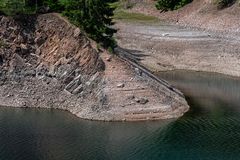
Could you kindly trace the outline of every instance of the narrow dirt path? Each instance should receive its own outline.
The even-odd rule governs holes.
[[[118,22],[115,26],[120,30],[116,36],[119,46],[124,49],[132,53],[137,61],[153,71],[162,71],[178,69],[201,71],[214,72],[226,74],[234,76],[240,76],[240,40],[238,36],[232,35],[224,35],[211,32],[206,32],[172,25],[158,24],[145,24]]]

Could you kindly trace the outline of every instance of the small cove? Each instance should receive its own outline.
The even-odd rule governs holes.
[[[191,108],[189,112],[182,117],[176,120],[167,120],[163,121],[126,123],[112,122],[98,122],[81,120],[67,112],[57,110],[33,109],[7,108],[4,107],[0,108],[0,160],[81,160],[139,160],[161,160],[191,159],[212,160],[239,159],[240,155],[240,79],[217,74],[209,73],[180,71],[160,72],[158,76],[168,81],[174,86],[181,90],[185,95]]]

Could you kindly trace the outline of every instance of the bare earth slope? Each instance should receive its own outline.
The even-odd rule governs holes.
[[[240,29],[240,5],[238,1],[231,6],[223,9],[218,9],[214,0],[193,0],[193,2],[176,11],[170,11],[161,13],[154,6],[157,1],[149,0],[142,0],[141,2],[137,2],[133,8],[125,11],[132,12],[136,12],[154,16],[160,19],[160,23],[139,23],[133,22],[117,21],[116,26],[119,30],[116,37],[118,41],[119,46],[127,50],[132,53],[136,60],[153,71],[161,71],[181,69],[199,71],[214,72],[226,74],[234,76],[240,76]],[[167,21],[161,21],[161,19],[165,20]]]
[[[142,2],[138,2],[136,6],[134,6],[131,10],[131,12],[137,12],[155,16],[161,19],[176,23],[180,25],[187,26],[202,28],[204,29],[216,31],[239,32],[240,32],[239,27],[240,29],[240,5],[238,1],[233,5],[229,7],[222,9],[218,9],[217,4],[216,6],[216,1],[212,0],[193,0],[193,2],[176,11],[172,11],[160,13],[160,11],[155,8],[155,4],[156,2],[152,0],[142,0]]]
[[[160,25],[130,23],[118,22],[116,26],[120,29],[117,36],[119,46],[131,52],[139,62],[143,64],[151,70],[154,71],[162,71],[178,69],[212,72],[222,73],[234,76],[240,76],[240,42],[238,36],[220,36],[212,32],[204,32],[171,25],[166,25],[158,24]]]
[[[172,89],[143,76],[144,74],[139,74],[139,70],[133,68],[126,62],[114,56],[111,56],[105,52],[100,54],[93,48],[88,38],[82,33],[80,29],[73,26],[57,14],[47,14],[34,17],[19,17],[15,19],[0,16],[0,106],[25,107],[52,108],[67,110],[81,118],[96,120],[116,121],[125,120],[129,121],[144,120],[150,120],[172,118],[177,118],[184,114],[189,108],[182,94],[178,94]],[[150,87],[152,83],[156,88]]]

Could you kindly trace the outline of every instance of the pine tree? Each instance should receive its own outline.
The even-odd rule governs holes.
[[[194,0],[158,0],[156,5],[157,9],[164,11],[179,9],[180,8],[187,4],[192,2]]]
[[[91,32],[93,33],[92,38],[96,39],[98,41],[104,42],[105,45],[109,45],[108,44],[111,40],[111,38],[116,31],[116,30],[109,27],[113,25],[112,18],[114,9],[109,6],[109,1],[105,0],[106,1],[98,0],[88,0],[88,2],[86,8],[86,15],[89,19],[88,23],[85,28],[86,32]]]
[[[66,9],[67,10],[63,13],[68,17],[76,24],[81,26],[90,36],[90,37],[98,42],[101,42],[103,46],[107,47],[109,46],[113,46],[115,42],[112,38],[113,34],[116,33],[116,30],[110,27],[113,25],[112,19],[114,8],[110,7],[109,3],[113,1],[114,0],[69,0],[69,1],[65,3]]]
[[[23,12],[25,8],[25,0],[1,0],[0,10],[4,13],[8,15],[13,15],[18,14]]]
[[[105,47],[110,47],[108,46],[114,47],[115,43],[114,39],[112,38],[114,33],[117,31],[111,27],[113,25],[112,18],[115,8],[111,8],[110,3],[117,1],[118,0],[36,0],[0,0],[0,12],[7,10],[9,14],[13,15],[18,14],[29,14],[32,9],[37,10],[35,6],[40,6],[38,7],[47,6],[50,8],[50,11],[57,12],[63,12],[64,15],[68,17],[70,21],[71,21],[75,24],[80,27],[87,33],[88,33],[91,38],[101,44]]]

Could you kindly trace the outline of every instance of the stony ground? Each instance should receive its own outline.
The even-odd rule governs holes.
[[[121,119],[129,121],[144,120],[152,120],[174,118],[179,117],[188,110],[187,104],[183,97],[180,96],[171,90],[160,84],[154,81],[148,82],[152,80],[147,80],[140,75],[136,73],[130,65],[126,62],[115,56],[111,57],[112,56],[108,54],[104,53],[101,56],[104,61],[106,66],[105,71],[104,77],[106,85],[105,92],[109,98],[108,101],[108,106],[112,107],[111,109],[111,113],[116,114],[116,118],[121,111],[123,114]],[[154,84],[154,88],[148,87]]]
[[[173,118],[181,117],[187,111],[189,107],[183,96],[176,94],[170,89],[158,83],[153,84],[161,90],[157,90],[149,84],[150,79],[142,76],[133,68],[127,63],[120,59],[105,52],[97,52],[92,43],[80,29],[72,25],[58,14],[46,14],[35,17],[19,17],[15,19],[2,16],[0,18],[0,106],[52,108],[67,110],[81,118],[94,120],[117,121],[127,121],[150,120]]]
[[[240,76],[240,45],[239,36],[231,34],[219,34],[216,32],[207,32],[192,28],[192,29],[175,25],[170,25],[161,23],[159,24],[150,24],[117,22],[116,26],[119,30],[119,31],[116,37],[118,41],[119,46],[131,52],[139,62],[143,64],[153,71],[162,71],[180,69],[200,71],[215,72],[236,76]]]
[[[156,1],[152,0],[141,0],[141,2],[137,2],[135,6],[128,11],[136,13],[141,13],[157,17],[162,20],[175,24],[183,26],[188,26],[195,27],[207,30],[216,31],[227,32],[240,33],[240,4],[237,0],[236,3],[225,8],[221,9],[218,8],[216,1],[212,0],[195,0],[191,3],[178,10],[166,12],[161,12],[155,8]]]

